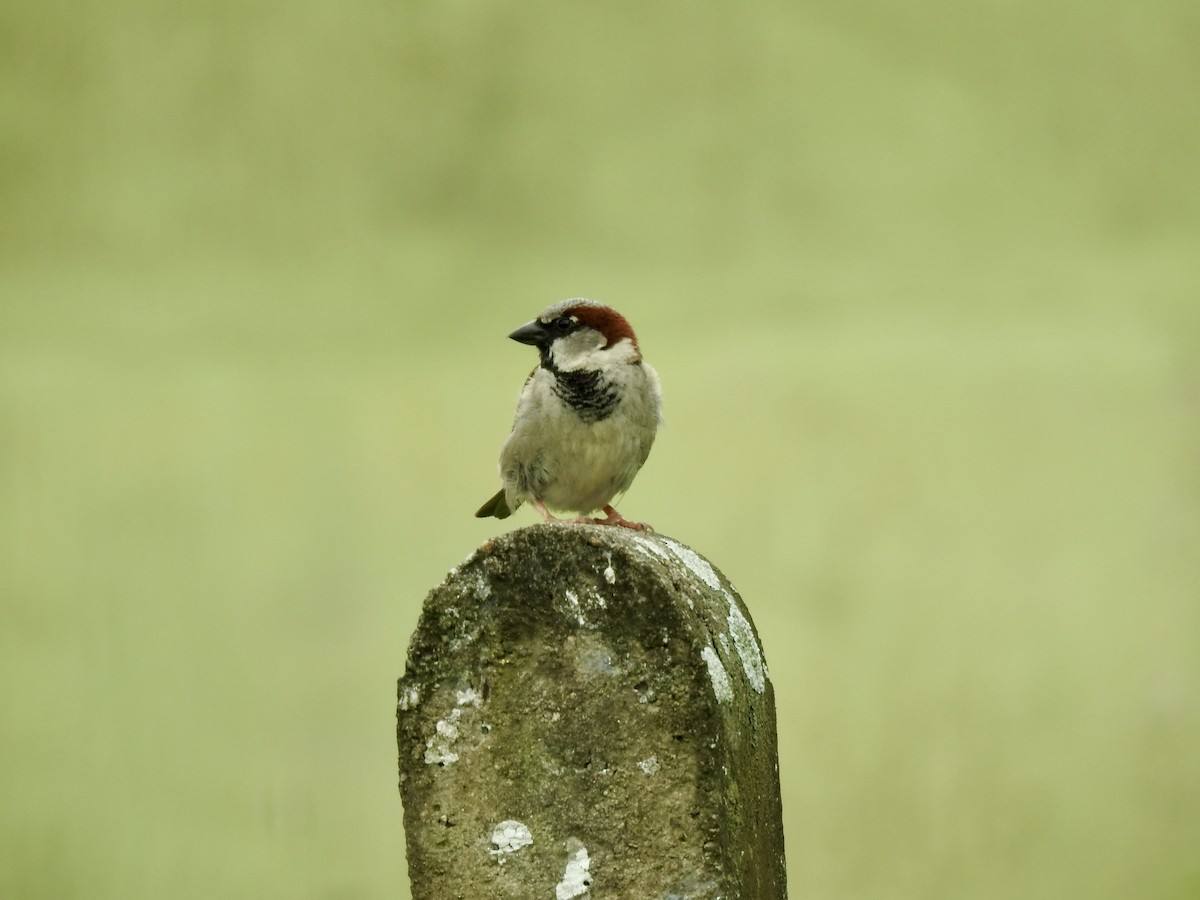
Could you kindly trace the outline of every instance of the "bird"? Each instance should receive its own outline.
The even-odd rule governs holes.
[[[525,382],[518,399],[513,428],[500,453],[499,470],[503,487],[477,510],[476,517],[507,518],[526,500],[551,524],[601,524],[652,532],[647,524],[626,520],[611,503],[628,489],[648,457],[662,418],[662,394],[657,372],[643,359],[636,335],[626,319],[609,305],[583,297],[558,301],[508,335],[513,340],[537,348],[540,362]],[[550,510],[579,513],[575,518],[557,519]],[[586,516],[597,509],[604,513],[603,519]]]

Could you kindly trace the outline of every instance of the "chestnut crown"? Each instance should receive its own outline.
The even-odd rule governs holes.
[[[511,339],[545,349],[557,339],[568,336],[585,328],[591,329],[603,336],[605,342],[601,349],[608,349],[623,339],[628,339],[633,349],[637,349],[636,335],[626,319],[610,307],[596,301],[583,298],[571,298],[554,304],[547,308],[534,320],[520,327],[510,335]]]

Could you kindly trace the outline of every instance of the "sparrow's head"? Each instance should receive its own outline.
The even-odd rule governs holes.
[[[641,359],[636,337],[627,320],[607,305],[583,298],[573,298],[558,302],[547,308],[534,320],[522,326],[509,335],[511,339],[537,347],[543,364],[549,368],[564,371],[600,369],[610,365],[637,362]]]

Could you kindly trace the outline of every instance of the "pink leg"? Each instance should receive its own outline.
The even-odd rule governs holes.
[[[548,524],[595,524],[624,527],[634,530],[652,532],[653,530],[648,524],[633,522],[624,518],[613,506],[607,505],[602,508],[606,515],[605,519],[585,517],[578,517],[571,519],[561,519],[554,516],[539,498],[531,498],[530,502]]]
[[[542,501],[538,497],[531,498],[531,503],[542,516],[546,523],[555,524],[562,524],[563,520],[557,518],[551,514]]]
[[[531,503],[543,517],[546,523],[551,524],[595,524],[599,520],[583,517],[579,517],[571,519],[561,519],[556,517],[548,510],[543,502],[537,498],[531,498]]]

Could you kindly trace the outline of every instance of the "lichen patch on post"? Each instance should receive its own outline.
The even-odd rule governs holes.
[[[663,542],[669,547],[676,557],[680,559],[689,570],[706,584],[715,590],[721,590],[722,586],[719,577],[711,565],[702,557],[691,549],[664,537]]]
[[[555,889],[556,900],[569,900],[587,893],[592,880],[590,874],[590,860],[585,847],[581,847],[568,855],[563,877]]]
[[[455,690],[456,705],[445,718],[436,722],[434,735],[427,739],[424,760],[427,764],[433,765],[446,766],[458,761],[460,755],[452,749],[460,734],[459,724],[463,714],[463,707],[481,708],[483,704],[482,696],[470,686],[463,690]],[[401,695],[401,709],[408,709],[403,705],[408,699],[411,691],[414,705],[417,696],[415,687],[410,687]]]
[[[601,676],[610,677],[620,674],[621,670],[614,651],[601,638],[588,634],[583,634],[576,638],[572,638],[569,643],[574,649],[575,670],[585,677]]]
[[[495,826],[492,833],[491,841],[496,847],[489,852],[493,855],[513,853],[533,843],[533,837],[529,828],[522,822],[515,820],[504,820]]]
[[[487,600],[491,594],[491,586],[487,577],[481,568],[473,568],[468,570],[469,574],[469,580],[464,579],[464,585],[463,594],[465,595],[469,593],[479,600]]]
[[[754,690],[760,694],[764,692],[767,672],[762,652],[751,626],[734,601],[732,597],[729,598],[728,627],[747,679]]]
[[[456,690],[455,693],[457,706],[462,706],[469,705],[478,708],[482,706],[482,696],[470,686],[464,690]]]
[[[457,761],[460,757],[451,749],[459,734],[457,722],[461,716],[461,710],[456,708],[452,711],[447,719],[438,720],[435,726],[435,734],[427,740],[424,759],[427,764],[445,766]]]
[[[710,645],[706,645],[701,651],[701,655],[707,666],[716,699],[720,702],[731,702],[733,698],[732,686],[728,675],[715,649]]]
[[[400,692],[398,703],[398,709],[404,711],[415,709],[420,699],[420,690],[417,684],[411,684],[404,687]]]
[[[586,625],[586,621],[581,609],[578,597],[573,590],[565,590],[565,597],[574,613],[579,625]]]
[[[657,755],[652,755],[647,758],[639,761],[637,764],[639,769],[647,775],[653,775],[657,773],[660,767]]]
[[[563,596],[566,602],[564,610],[567,616],[582,628],[595,629],[604,616],[596,614],[608,608],[608,600],[594,589],[588,588],[579,593],[571,589],[563,590]]]
[[[635,545],[646,555],[656,557],[660,559],[668,559],[668,554],[652,539],[642,535],[636,535],[634,538]]]

